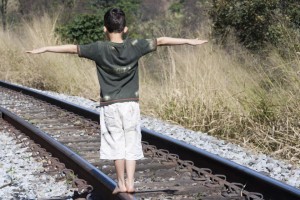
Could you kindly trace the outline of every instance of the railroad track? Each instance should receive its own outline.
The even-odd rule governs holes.
[[[41,142],[41,146],[49,151],[75,173],[80,178],[85,180],[94,190],[95,198],[108,199],[203,199],[211,200],[234,199],[274,199],[287,200],[300,199],[300,191],[297,189],[265,176],[247,168],[181,142],[142,128],[143,146],[145,158],[137,162],[136,175],[136,182],[137,192],[133,195],[124,193],[114,196],[111,193],[115,186],[115,173],[112,161],[99,160],[100,139],[99,134],[99,114],[95,112],[42,94],[26,88],[0,81],[0,110],[2,118],[25,132],[30,134],[36,142]]]

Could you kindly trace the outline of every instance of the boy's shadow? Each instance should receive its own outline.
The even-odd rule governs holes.
[[[128,199],[136,200],[136,196],[139,196],[139,194],[155,193],[160,194],[166,194],[173,195],[179,190],[175,190],[166,189],[162,190],[143,190],[137,191],[133,193],[121,193],[117,194],[117,196],[121,196],[125,195],[127,199],[130,198]],[[95,192],[94,192],[90,194],[86,197],[86,200],[101,200],[106,198],[102,197],[101,193]]]
[[[134,194],[150,193],[161,193],[172,194],[176,194],[174,193],[178,191],[179,190],[174,190],[167,189],[163,190],[146,190],[136,191]]]

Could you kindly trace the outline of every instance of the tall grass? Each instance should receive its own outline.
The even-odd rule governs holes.
[[[247,147],[298,163],[300,159],[300,100],[300,62],[299,57],[293,56],[283,59],[275,50],[262,59],[248,52],[237,45],[233,39],[232,48],[229,52],[211,42],[201,46],[193,47],[189,46],[161,47],[156,52],[145,57],[140,61],[141,83],[141,106],[144,114],[151,115],[173,122],[198,131],[202,131]],[[54,32],[56,21],[46,15],[25,23],[16,31],[0,32],[0,79],[38,88],[96,99],[99,95],[99,91],[95,68],[93,63],[73,55],[67,55],[48,53],[40,55],[27,55],[25,50],[48,45],[60,44],[61,42]],[[206,38],[205,33],[201,33],[198,38]],[[295,52],[290,52],[292,56]]]
[[[46,14],[43,16],[34,18],[31,22],[24,22],[17,30],[5,32],[1,31],[0,34],[0,44],[1,60],[0,65],[1,75],[0,73],[1,79],[39,88],[49,90],[75,95],[79,95],[93,99],[97,99],[99,95],[99,88],[96,73],[93,62],[78,58],[78,56],[74,55],[48,53],[39,55],[30,55],[25,53],[25,51],[44,46],[51,45],[56,45],[60,44],[60,40],[55,34],[55,29],[57,18],[51,18]]]
[[[285,60],[275,51],[271,52],[266,58],[262,59],[248,52],[237,45],[229,53],[220,47],[213,44],[208,44],[198,47],[191,47],[187,46],[159,49],[155,57],[155,61],[151,62],[152,57],[143,60],[143,74],[148,74],[151,78],[143,75],[142,84],[142,110],[147,114],[151,114],[195,130],[204,131],[216,136],[252,149],[286,159],[299,164],[300,154],[300,126],[299,122],[300,116],[300,62],[299,58],[294,56],[291,60]],[[154,66],[149,66],[149,61]]]

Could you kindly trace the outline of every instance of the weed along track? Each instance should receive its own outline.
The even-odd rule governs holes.
[[[92,193],[96,199],[189,199],[219,199],[286,199],[291,200],[300,198],[299,190],[253,171],[245,167],[236,164],[204,151],[146,129],[142,129],[143,139],[143,147],[145,158],[137,162],[136,177],[135,184],[138,191],[133,194],[121,193],[114,196],[111,193],[115,186],[115,172],[112,161],[99,160],[100,137],[99,133],[100,129],[98,113],[77,106],[36,92],[31,90],[4,82],[0,82],[0,107],[3,119],[27,134],[36,142],[40,142],[41,147],[46,149],[68,168],[74,171],[78,178],[82,179],[94,189]]]

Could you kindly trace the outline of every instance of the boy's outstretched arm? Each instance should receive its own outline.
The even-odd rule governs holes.
[[[74,45],[70,44],[70,45],[51,46],[41,47],[43,48],[34,49],[30,51],[26,51],[27,53],[38,54],[47,52],[62,53],[78,53],[77,46],[78,45]]]
[[[199,40],[198,38],[196,39],[191,39],[179,38],[163,37],[159,37],[161,38],[157,38],[157,44],[158,46],[169,45],[180,45],[184,44],[193,45],[199,45],[209,42],[206,40]]]

